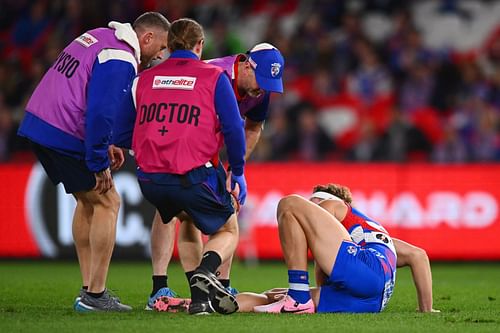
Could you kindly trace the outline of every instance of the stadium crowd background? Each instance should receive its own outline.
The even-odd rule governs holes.
[[[273,97],[270,113],[262,138],[252,157],[253,161],[338,161],[425,161],[446,162],[500,161],[500,1],[400,1],[396,0],[346,1],[211,0],[182,0],[105,1],[97,0],[1,0],[0,5],[0,161],[13,161],[28,158],[27,147],[15,135],[26,101],[44,73],[67,43],[86,30],[105,25],[111,20],[130,23],[143,11],[154,10],[162,12],[171,21],[181,17],[193,17],[206,28],[207,43],[204,59],[244,52],[258,42],[270,42],[279,48],[285,57],[285,95]]]

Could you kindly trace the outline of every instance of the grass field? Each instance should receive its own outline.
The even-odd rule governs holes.
[[[80,286],[78,266],[71,262],[0,261],[0,332],[147,332],[151,330],[159,332],[306,332],[310,331],[349,332],[500,332],[500,263],[483,263],[433,264],[435,308],[442,310],[440,314],[421,314],[415,312],[416,304],[415,293],[409,269],[399,270],[394,294],[386,310],[379,314],[268,315],[264,314],[235,314],[228,316],[217,315],[197,317],[181,313],[176,314],[149,312],[143,310],[147,295],[150,290],[150,266],[148,262],[112,262],[108,286],[117,292],[124,302],[133,306],[135,311],[128,313],[101,313],[83,314],[75,313],[71,306]],[[235,264],[232,275],[233,283],[240,291],[260,291],[279,286],[287,286],[286,271],[283,263],[268,263],[253,267]],[[182,295],[188,295],[187,283],[178,264],[173,264],[169,272],[169,285]]]

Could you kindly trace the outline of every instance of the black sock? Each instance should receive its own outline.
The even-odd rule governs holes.
[[[194,275],[194,271],[187,271],[189,272],[185,272],[185,274],[189,285],[191,277]]]
[[[216,252],[212,251],[209,251],[203,254],[202,260],[198,268],[202,268],[212,273],[214,273],[220,265],[222,261],[220,256]],[[193,288],[190,283],[191,296],[193,303],[208,301],[208,294],[205,293],[198,288]],[[187,277],[187,272],[186,275]]]
[[[231,287],[230,286],[230,279],[219,279],[219,280],[224,287],[225,288]]]
[[[82,286],[82,289],[86,291],[88,290],[88,286]]]
[[[168,287],[167,280],[168,279],[167,275],[153,275],[152,277],[153,283],[153,287],[151,295],[150,294],[151,297],[158,292],[161,288]]]
[[[100,298],[102,295],[103,297],[103,295],[105,291],[99,292],[101,293],[92,293],[87,291],[86,293],[88,293],[86,294],[94,298]]]
[[[185,272],[186,277],[190,286],[190,288],[191,298],[194,303],[208,301],[208,295],[207,295],[199,289],[191,287],[191,283],[190,282],[191,278],[194,274],[195,271],[188,271],[190,272]]]
[[[216,252],[212,251],[207,251],[209,252],[204,253],[199,268],[203,268],[209,271],[210,272],[215,274],[216,271],[221,264],[222,260],[220,256]]]

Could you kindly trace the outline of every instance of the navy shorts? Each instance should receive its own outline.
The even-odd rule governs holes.
[[[199,182],[192,184],[186,184],[181,177],[179,183],[163,183],[139,176],[139,183],[144,197],[155,206],[158,210],[164,223],[168,223],[173,217],[184,211],[193,219],[196,227],[205,234],[209,235],[213,234],[223,226],[234,212],[231,194],[226,189],[226,173],[221,164],[218,168],[210,167],[203,171],[206,175],[205,179]],[[165,175],[167,176],[182,177],[183,176]]]
[[[341,245],[332,271],[326,284],[320,287],[320,297],[317,312],[380,312],[382,308],[384,293],[389,284],[394,283],[391,278],[384,271],[381,260],[387,260],[378,250],[362,247],[350,241],[344,241]]]
[[[65,191],[69,194],[79,192],[92,190],[96,186],[96,181],[94,173],[88,169],[84,160],[65,155],[56,151],[33,142],[31,142],[32,148],[35,154],[42,165],[48,176],[54,185],[61,183],[64,185]]]

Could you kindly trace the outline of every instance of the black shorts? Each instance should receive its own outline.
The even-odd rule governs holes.
[[[208,175],[206,179],[202,182],[188,185],[184,184],[164,184],[156,183],[149,179],[143,179],[139,178],[139,182],[143,196],[157,208],[164,223],[168,223],[173,217],[184,211],[193,219],[195,226],[205,234],[209,235],[213,234],[223,226],[235,211],[232,202],[232,198],[225,185],[226,175],[224,168],[220,164],[219,167],[207,169]]]
[[[85,160],[75,158],[61,153],[33,142],[31,142],[33,151],[42,165],[48,176],[54,185],[61,183],[64,185],[65,190],[67,194],[92,190],[96,184],[95,174],[87,168]]]

